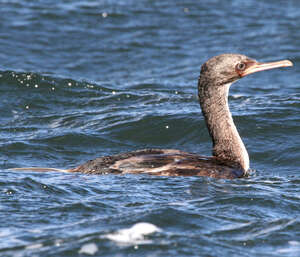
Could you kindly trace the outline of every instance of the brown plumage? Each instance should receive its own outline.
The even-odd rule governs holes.
[[[201,109],[210,135],[213,143],[213,157],[207,157],[172,149],[147,149],[109,156],[100,157],[89,161],[73,169],[65,170],[53,169],[53,171],[74,172],[79,172],[89,174],[107,174],[111,173],[115,174],[140,173],[155,175],[172,176],[207,176],[217,178],[234,178],[246,176],[249,168],[249,159],[247,151],[242,141],[234,124],[228,105],[228,94],[230,85],[239,79],[254,72],[281,67],[293,66],[291,62],[287,60],[277,62],[265,63],[260,63],[246,56],[238,54],[223,54],[210,59],[202,66],[198,83],[198,92]],[[25,170],[48,171],[52,168],[16,168],[15,170]]]
[[[88,174],[108,174],[113,173],[117,174],[138,173],[145,173],[153,175],[174,176],[208,176],[218,178],[230,178],[241,177],[243,174],[242,170],[237,167],[234,170],[235,164],[229,165],[224,165],[224,162],[214,157],[207,157],[172,149],[146,149],[116,155],[101,157],[87,162],[74,169],[69,170],[69,172],[82,172]]]

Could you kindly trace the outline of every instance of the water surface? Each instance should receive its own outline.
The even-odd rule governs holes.
[[[0,181],[1,188],[0,213],[0,256],[7,256],[194,256],[299,256],[300,244],[299,107],[300,17],[298,1],[151,1],[147,0],[135,1],[110,0],[102,1],[16,1],[0,1],[2,20],[0,26]],[[90,176],[78,174],[22,172],[7,171],[12,167],[37,166],[70,168],[96,157],[144,148],[174,148],[206,155],[211,154],[211,143],[199,108],[196,85],[201,64],[211,57],[226,52],[241,53],[261,61],[291,59],[295,67],[268,71],[249,76],[233,85],[230,92],[230,107],[235,121],[250,155],[251,167],[255,172],[248,178],[233,180],[219,180],[197,177],[158,177],[142,175],[109,176]],[[146,222],[152,224],[154,229],[147,234],[147,225],[140,224],[136,233],[134,225]]]

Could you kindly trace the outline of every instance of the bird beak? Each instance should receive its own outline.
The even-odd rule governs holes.
[[[277,68],[282,67],[286,67],[293,66],[293,64],[291,61],[287,60],[282,60],[280,61],[264,63],[254,62],[249,65],[241,74],[240,73],[241,77],[247,76],[247,75],[261,71]]]

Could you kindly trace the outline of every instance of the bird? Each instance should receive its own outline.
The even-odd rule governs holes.
[[[257,72],[282,67],[294,66],[292,62],[288,60],[284,60],[273,62],[260,62],[241,54],[226,53],[211,58],[204,63],[201,68],[198,80],[198,94],[200,105],[206,126],[212,141],[212,156],[203,156],[196,153],[191,153],[179,150],[171,149],[145,149],[122,153],[110,156],[105,156],[90,160],[74,168],[68,169],[43,168],[39,167],[23,168],[14,168],[14,170],[55,171],[72,173],[97,174],[101,175],[108,174],[146,174],[164,176],[203,176],[221,179],[230,179],[248,177],[250,169],[249,155],[235,125],[229,108],[228,101],[229,88],[235,82],[244,77]]]

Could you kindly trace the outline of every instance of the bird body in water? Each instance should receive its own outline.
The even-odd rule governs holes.
[[[249,157],[245,147],[234,124],[228,105],[228,95],[231,84],[243,77],[256,72],[275,68],[291,66],[294,65],[289,60],[285,60],[276,62],[262,63],[256,61],[244,55],[236,54],[223,54],[212,58],[202,65],[200,75],[198,82],[198,92],[200,104],[207,128],[212,139],[213,147],[213,157],[208,157],[172,149],[147,149],[98,158],[89,161],[75,168],[66,170],[47,168],[15,168],[14,170],[58,171],[67,172],[79,172],[89,174],[107,174],[112,173],[117,174],[138,173],[168,176],[205,176],[217,178],[229,178],[229,179],[247,176],[249,169]]]

